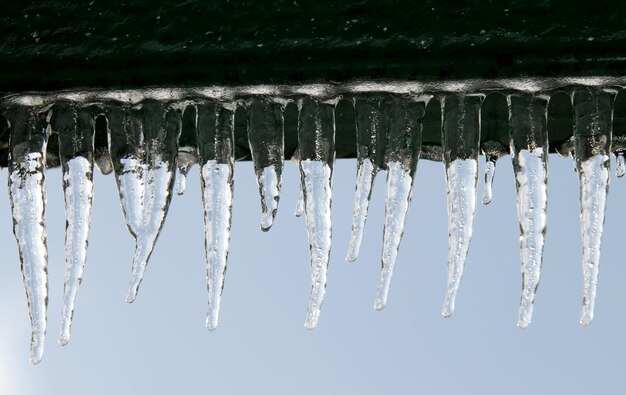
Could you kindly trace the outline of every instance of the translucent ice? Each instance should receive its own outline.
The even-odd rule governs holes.
[[[326,289],[328,264],[330,256],[332,227],[331,218],[332,188],[332,172],[335,156],[334,141],[335,135],[334,112],[334,104],[319,102],[309,98],[303,98],[298,101],[299,113],[298,132],[299,146],[300,168],[304,197],[305,216],[310,250],[311,278],[311,291],[305,324],[305,328],[312,329],[317,326],[321,308]]]
[[[610,149],[612,136],[613,102],[616,92],[595,88],[579,88],[574,90],[572,100],[575,115],[574,130],[575,152],[575,162],[580,181],[581,220],[581,234],[583,249],[583,303],[580,319],[581,325],[589,325],[593,319],[600,261],[600,252],[609,186]]]
[[[154,101],[147,101],[138,108],[110,108],[108,114],[111,137],[110,136],[111,152],[122,206],[127,226],[136,241],[130,284],[126,301],[131,304],[135,299],[151,254],[164,222],[172,196],[177,148],[176,144],[180,130],[180,115],[174,110],[168,109],[164,104]]]
[[[47,262],[47,249],[45,221],[45,206],[46,202],[45,177],[46,123],[34,109],[15,108],[8,115],[11,125],[11,140],[8,183],[13,221],[13,230],[18,246],[22,272],[27,298],[32,331],[30,347],[30,361],[35,364],[41,361],[43,354],[46,329],[46,315],[48,299]]]
[[[487,160],[485,169],[484,178],[484,191],[482,201],[484,205],[491,203],[493,194],[493,180],[495,175],[496,167],[496,160]]]
[[[425,112],[425,103],[399,97],[393,97],[382,101],[383,116],[383,125],[388,142],[385,151],[385,167],[387,171],[387,183],[385,199],[385,219],[383,233],[383,248],[381,258],[381,273],[374,308],[380,310],[385,307],[395,264],[404,230],[407,216],[411,202],[413,182],[421,147],[422,120]]]
[[[446,317],[450,317],[454,313],[456,297],[462,277],[472,235],[475,214],[478,174],[478,162],[480,134],[480,107],[483,97],[474,95],[449,94],[442,99],[442,134],[447,191],[448,213],[448,231],[449,235],[448,250],[448,279],[447,290],[442,314]]]
[[[230,241],[230,232],[232,220],[234,161],[234,106],[211,102],[201,102],[196,105],[197,109],[197,135],[201,168],[200,175],[205,228],[205,249],[207,266],[208,310],[206,321],[206,328],[212,331],[216,329],[218,324],[221,300],[224,284]]]
[[[91,218],[93,194],[94,140],[95,124],[93,116],[88,108],[81,108],[77,110],[72,106],[57,105],[54,110],[53,121],[53,130],[59,134],[59,149],[63,175],[63,186],[65,201],[66,223],[65,248],[65,278],[61,333],[59,339],[59,345],[65,345],[69,342],[71,334],[71,326],[77,292],[82,281],[87,255],[88,240]]]
[[[248,125],[248,137],[261,198],[262,215],[261,220],[261,227],[262,231],[268,231],[272,225],[277,210],[280,195],[282,170],[284,161],[284,139],[282,106],[268,98],[251,98],[247,103]]]
[[[546,129],[547,121],[547,110],[548,98],[539,95],[523,94],[508,95],[509,111],[510,133],[511,142],[510,146],[516,182],[518,219],[520,226],[520,249],[522,280],[522,291],[517,326],[524,329],[529,326],[532,320],[533,306],[537,289],[539,284],[543,258],[547,221],[548,142]]]

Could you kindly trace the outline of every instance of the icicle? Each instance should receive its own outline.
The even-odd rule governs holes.
[[[177,149],[176,145],[181,126],[180,114],[156,101],[145,101],[139,109],[111,108],[108,115],[109,119],[111,152],[122,206],[127,226],[136,241],[130,284],[126,301],[131,304],[135,299],[149,259],[165,219],[172,195]]]
[[[47,264],[47,249],[45,219],[46,192],[45,185],[45,156],[47,139],[46,130],[46,122],[31,108],[20,107],[9,110],[7,117],[11,125],[10,130],[9,191],[13,221],[13,230],[18,246],[24,283],[27,297],[32,332],[30,347],[30,360],[34,365],[41,361],[43,354],[46,329],[46,316],[48,297]]]
[[[77,110],[69,105],[57,105],[54,110],[53,123],[53,130],[59,134],[59,147],[63,176],[63,187],[65,200],[66,222],[65,249],[65,277],[61,333],[58,341],[60,345],[65,345],[69,342],[71,334],[71,326],[76,296],[83,276],[87,255],[88,238],[91,219],[93,192],[94,142],[95,124],[93,116],[88,109]]]
[[[357,147],[357,174],[351,236],[346,260],[351,263],[357,259],[360,248],[367,216],[373,183],[382,163],[382,158],[386,141],[384,131],[381,130],[381,97],[374,96],[370,97],[357,98],[355,102]]]
[[[284,142],[283,117],[281,105],[266,98],[252,98],[247,103],[248,125],[248,136],[261,199],[262,212],[261,223],[261,229],[267,232],[271,227],[278,207],[281,185],[281,177],[284,159]]]
[[[176,181],[176,185],[175,189],[176,193],[180,196],[184,194],[186,187],[186,180],[188,169],[185,167],[179,167],[177,176]]]
[[[531,322],[536,291],[539,284],[542,265],[547,222],[548,143],[547,130],[547,112],[548,98],[540,95],[522,94],[508,95],[511,148],[511,153],[516,181],[518,218],[520,226],[520,249],[522,280],[522,288],[517,325],[521,328],[527,328]]]
[[[442,313],[445,317],[450,317],[454,312],[456,296],[459,288],[472,235],[476,204],[478,173],[478,162],[480,134],[480,107],[483,97],[478,95],[446,95],[442,102],[442,135],[447,189],[449,245],[448,254],[448,283],[444,306]]]
[[[580,317],[580,323],[585,326],[591,324],[593,318],[600,260],[600,251],[606,208],[606,202],[609,188],[610,158],[613,110],[614,91],[591,88],[580,88],[574,90],[572,99],[575,115],[574,131],[575,147],[575,161],[580,180],[581,220],[581,233],[583,248],[583,276],[584,282],[582,311]]]
[[[383,105],[385,120],[384,124],[387,135],[388,144],[385,153],[387,173],[387,182],[385,202],[385,219],[383,235],[383,247],[381,261],[382,265],[380,279],[374,306],[375,310],[382,310],[386,304],[394,267],[403,233],[412,195],[413,182],[421,147],[421,124],[425,111],[425,103],[418,103],[399,98],[394,98],[385,101]]]
[[[215,330],[218,324],[221,298],[226,270],[230,239],[230,231],[232,219],[234,155],[234,108],[226,107],[221,104],[209,102],[202,102],[197,104],[197,138],[200,157],[202,198],[204,210],[205,236],[205,247],[207,266],[207,272],[208,304],[209,310],[206,321],[206,327],[211,331]]]
[[[486,165],[484,177],[484,192],[483,194],[482,203],[486,205],[491,203],[493,194],[493,180],[495,175],[496,167],[496,161],[493,157],[486,160]]]
[[[335,144],[334,105],[315,101],[309,98],[303,98],[298,101],[299,112],[298,133],[301,177],[304,191],[304,202],[305,214],[310,251],[312,286],[305,325],[308,330],[317,327],[321,306],[324,298],[327,280],[328,263],[330,258],[332,226],[331,221],[332,186],[332,173],[335,156]]]
[[[618,178],[622,178],[626,172],[626,165],[624,153],[625,152],[621,151],[616,153],[616,175]]]

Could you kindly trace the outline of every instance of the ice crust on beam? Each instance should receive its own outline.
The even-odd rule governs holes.
[[[312,329],[317,326],[326,288],[328,266],[331,249],[332,226],[331,219],[332,193],[332,176],[335,157],[335,125],[334,114],[335,104],[318,101],[308,97],[298,99],[299,118],[298,123],[298,131],[300,170],[304,195],[304,208],[310,252],[311,276],[311,290],[305,323],[306,329]]]
[[[65,276],[61,333],[58,341],[60,345],[65,345],[69,342],[71,334],[71,327],[77,293],[83,277],[87,256],[87,249],[92,210],[93,192],[94,144],[95,122],[91,109],[87,108],[78,108],[67,103],[59,103],[53,108],[52,128],[59,136],[59,153],[63,175],[63,185],[66,219],[65,250]]]
[[[172,195],[174,180],[178,138],[181,128],[181,117],[177,111],[158,101],[147,101],[136,107],[120,106],[110,106],[107,112],[110,136],[109,140],[112,159],[125,220],[128,228],[136,241],[136,245],[132,268],[130,285],[126,301],[131,304],[135,299],[149,259],[166,217]]]
[[[540,278],[547,225],[547,206],[548,158],[547,114],[548,98],[542,95],[520,94],[509,95],[507,99],[509,107],[509,125],[510,147],[516,183],[518,220],[520,225],[520,250],[522,281],[522,293],[520,301],[517,325],[521,328],[527,328],[531,323],[535,297]]]
[[[610,154],[612,135],[613,107],[616,91],[596,88],[575,88],[572,95],[572,101],[575,116],[574,129],[575,153],[575,162],[580,182],[580,190],[581,212],[580,216],[583,259],[582,265],[583,277],[583,303],[580,316],[580,323],[585,326],[590,325],[593,319],[600,261],[600,252],[609,186],[610,166]]]
[[[48,255],[45,221],[46,190],[45,183],[45,174],[47,134],[47,121],[44,114],[38,114],[36,108],[15,107],[9,109],[5,114],[10,123],[10,151],[8,187],[13,221],[13,230],[18,246],[22,272],[28,305],[31,326],[30,361],[34,364],[39,363],[43,357],[44,345],[47,323],[48,285],[47,266]]]
[[[262,216],[261,221],[261,229],[266,232],[271,228],[277,211],[280,196],[282,169],[284,165],[284,145],[283,112],[282,105],[264,97],[255,97],[246,101],[248,121],[248,138],[261,199]]]
[[[383,128],[383,118],[381,106],[383,96],[374,95],[370,96],[358,97],[354,100],[356,118],[357,162],[357,176],[351,234],[346,260],[351,263],[356,260],[358,256],[365,226],[372,189],[376,175],[383,164],[383,157],[386,141],[386,134]]]
[[[222,292],[223,291],[230,241],[230,233],[232,218],[234,167],[234,105],[208,101],[201,101],[196,104],[197,114],[197,137],[201,172],[200,176],[204,214],[205,234],[205,248],[207,268],[208,309],[206,324],[207,329],[212,331],[216,329],[218,324]]]
[[[384,166],[387,171],[387,182],[385,200],[385,219],[383,233],[383,247],[381,257],[381,273],[374,308],[379,311],[385,307],[387,300],[394,267],[403,234],[412,196],[413,183],[421,147],[422,122],[425,112],[425,103],[416,101],[411,98],[393,96],[382,101],[383,129],[386,133],[387,144],[384,151]]]
[[[480,107],[483,99],[482,95],[449,94],[443,97],[441,102],[442,112],[442,135],[447,192],[449,241],[448,246],[448,280],[446,296],[442,313],[444,317],[449,317],[454,313],[456,297],[462,277],[472,235],[476,206],[477,185],[478,177],[478,158],[480,151]]]

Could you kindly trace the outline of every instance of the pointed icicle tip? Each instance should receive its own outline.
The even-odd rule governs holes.
[[[355,191],[354,206],[353,213],[352,228],[346,260],[348,262],[354,262],[357,258],[359,253],[368,213],[369,204],[372,189],[377,170],[372,162],[368,157],[359,162],[357,173],[357,181]]]
[[[268,232],[273,224],[278,207],[280,192],[280,176],[275,166],[273,165],[261,169],[257,174],[257,180],[260,192],[262,209],[261,222],[260,226],[262,231]]]

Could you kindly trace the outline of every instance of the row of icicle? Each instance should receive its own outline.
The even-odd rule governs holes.
[[[92,104],[61,102],[43,108],[31,106],[9,106],[3,112],[10,124],[9,188],[15,236],[18,244],[32,327],[31,362],[38,363],[42,358],[46,324],[47,294],[47,254],[45,220],[45,157],[48,135],[58,133],[66,209],[65,278],[62,327],[59,342],[63,346],[69,342],[74,303],[86,261],[93,192],[95,117],[104,115],[107,121],[109,150],[126,224],[136,243],[127,303],[135,299],[150,256],[164,222],[174,189],[180,194],[184,191],[185,176],[191,164],[199,163],[204,213],[208,295],[207,329],[216,329],[229,249],[233,197],[234,143],[234,114],[238,105],[247,109],[249,143],[261,197],[261,229],[268,231],[278,208],[284,155],[283,100],[261,96],[230,102],[202,99],[171,103],[148,99],[136,105],[115,102]],[[414,177],[421,148],[422,122],[428,97],[379,93],[354,98],[357,130],[357,178],[352,229],[347,261],[354,261],[358,256],[374,180],[379,170],[387,170],[382,266],[375,306],[380,311],[385,305],[411,199]],[[535,294],[539,282],[546,229],[548,156],[547,109],[550,95],[517,92],[508,94],[510,149],[516,178],[521,257],[522,287],[518,326],[524,328],[530,325]],[[471,238],[477,199],[478,159],[482,149],[488,160],[485,175],[486,187],[483,202],[489,204],[496,160],[503,154],[480,146],[480,107],[485,94],[452,93],[433,96],[442,102],[442,145],[446,179],[449,220],[448,284],[443,311],[444,317],[452,316]],[[305,324],[308,329],[316,328],[325,292],[331,244],[332,175],[335,158],[335,100],[320,100],[309,97],[292,98],[298,105],[298,149],[294,158],[301,172],[301,192],[295,215],[305,214],[310,248],[312,285]],[[613,105],[616,90],[579,87],[570,91],[575,114],[573,140],[576,166],[580,179],[584,290],[581,324],[588,325],[593,316],[605,206],[608,189]],[[182,155],[183,147],[178,146],[184,107],[194,109],[197,149]],[[624,175],[624,153],[618,154],[618,176]],[[174,186],[176,167],[179,171],[178,186]]]

